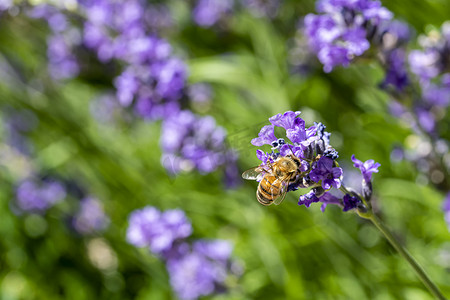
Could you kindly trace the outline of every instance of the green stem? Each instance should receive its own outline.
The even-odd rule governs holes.
[[[437,299],[444,300],[446,299],[440,291],[438,287],[434,284],[428,276],[423,269],[407,251],[406,249],[402,247],[392,234],[376,215],[372,213],[369,218],[373,223],[383,234],[386,238],[397,251],[411,266],[422,281],[423,283],[428,289]]]

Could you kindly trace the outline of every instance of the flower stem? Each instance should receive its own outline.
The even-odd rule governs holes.
[[[390,243],[397,251],[411,266],[422,281],[423,283],[428,289],[437,299],[443,300],[447,299],[443,295],[439,289],[431,280],[420,265],[416,261],[408,252],[406,249],[402,247],[398,241],[397,241],[389,230],[373,212],[369,218],[373,223],[383,234]]]

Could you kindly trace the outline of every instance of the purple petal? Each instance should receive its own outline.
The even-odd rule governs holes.
[[[287,130],[293,127],[297,116],[302,112],[298,111],[294,112],[292,111],[288,111],[283,114],[278,114],[270,118],[269,119],[269,120],[274,126],[281,127]]]
[[[252,145],[257,146],[261,146],[267,144],[271,145],[270,144],[277,139],[274,134],[274,125],[265,125],[261,130],[258,135],[258,138],[255,138],[251,140]]]

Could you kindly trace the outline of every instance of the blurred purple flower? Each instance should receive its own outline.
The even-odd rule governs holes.
[[[73,43],[72,45],[72,39],[71,42],[68,41],[69,37],[59,34],[55,34],[49,38],[47,42],[48,46],[47,54],[49,62],[49,68],[51,76],[55,79],[68,79],[76,76],[79,72],[79,66],[77,61],[75,57],[72,52]]]
[[[406,113],[405,107],[399,102],[394,100],[393,100],[388,103],[389,112],[396,117],[400,117]]]
[[[131,68],[124,71],[121,75],[117,77],[114,83],[117,90],[117,97],[121,105],[126,106],[131,105],[133,99],[139,88],[139,82],[132,69]]]
[[[154,254],[163,255],[170,251],[176,241],[182,240],[191,235],[192,229],[190,222],[186,217],[183,211],[176,209],[166,211],[162,213],[154,207],[149,206],[142,209],[134,211],[129,218],[129,226],[127,230],[127,241],[131,244],[137,247],[148,247]]]
[[[22,210],[28,212],[44,212],[55,204],[63,200],[66,196],[66,191],[64,185],[57,180],[48,180],[26,179],[19,184],[16,190],[16,198],[18,207]]]
[[[382,88],[386,88],[388,86],[393,86],[396,90],[401,91],[406,87],[409,83],[408,73],[406,67],[406,58],[405,49],[399,48],[390,52],[387,57],[386,65],[387,67],[385,79],[381,85]]]
[[[204,174],[212,172],[220,166],[230,162],[228,153],[230,150],[226,148],[225,141],[225,130],[221,127],[216,125],[215,121],[211,116],[201,117],[196,116],[191,112],[186,110],[164,120],[162,127],[162,131],[160,143],[163,151],[162,163],[170,173],[176,174],[183,170],[187,171],[193,168]]]
[[[192,14],[193,14],[193,18],[196,23],[200,26],[205,27],[210,27],[217,23],[217,22],[227,14],[231,13],[233,6],[233,0],[198,0]]]
[[[149,64],[145,63],[142,65],[130,65],[115,81],[118,99],[123,106],[130,106],[135,99],[135,110],[137,114],[146,119],[155,120],[167,118],[178,113],[180,104],[178,102],[182,95],[185,87],[187,74],[187,68],[184,62],[176,58],[166,58],[165,48],[166,42],[162,41],[158,41],[162,48],[161,53],[156,50],[155,56],[159,55],[164,58],[155,60]]]
[[[179,299],[194,299],[222,291],[225,287],[225,280],[231,272],[231,257],[232,247],[229,242],[222,240],[197,240],[191,245],[184,240],[192,233],[191,225],[181,210],[169,210],[162,213],[154,207],[147,206],[143,209],[134,211],[129,218],[129,227],[127,231],[127,239],[129,243],[139,247],[149,246],[153,252],[160,255],[165,261],[170,278],[170,282]]]
[[[352,160],[354,164],[354,167],[359,168],[363,177],[366,182],[370,182],[371,180],[372,173],[378,173],[378,167],[380,167],[380,164],[375,162],[374,160],[368,160],[363,163],[363,162],[355,158],[355,155],[352,155]]]
[[[443,108],[447,108],[450,104],[450,73],[446,73],[441,76],[439,84],[430,83],[422,86],[422,93],[425,101],[432,105],[434,105]]]
[[[440,56],[438,51],[434,49],[429,49],[423,52],[418,50],[414,50],[410,52],[408,59],[409,59],[409,64],[412,72],[420,78],[424,80],[428,80],[435,77],[439,74],[440,70],[439,62]]]
[[[47,40],[47,55],[49,62],[49,69],[51,77],[56,80],[65,79],[69,79],[78,75],[80,68],[77,60],[74,54],[74,49],[81,44],[81,36],[78,29],[71,25],[66,15],[57,7],[47,4],[40,4],[31,8],[27,11],[27,15],[33,18],[46,20],[52,33]]]
[[[305,32],[311,49],[316,53],[319,60],[324,66],[324,72],[330,72],[335,66],[348,66],[350,62],[354,57],[362,55],[370,46],[369,40],[371,28],[375,28],[385,22],[389,21],[392,17],[392,13],[382,6],[379,1],[363,0],[349,1],[327,0],[322,0],[317,2],[317,10],[322,15],[309,14],[304,18]]]
[[[436,121],[431,111],[425,107],[419,106],[417,107],[416,107],[415,111],[417,118],[419,124],[422,129],[429,133],[433,133],[435,129],[436,125]]]
[[[158,95],[162,98],[171,99],[179,99],[181,96],[181,92],[185,85],[185,81],[187,76],[187,68],[184,62],[179,59],[172,58],[160,63],[154,64],[152,67],[152,73],[155,77],[156,83],[156,91]]]
[[[5,11],[12,7],[13,5],[13,0],[0,0],[0,11]]]
[[[73,222],[74,229],[81,234],[90,234],[103,231],[108,227],[110,221],[108,217],[106,216],[101,203],[98,199],[92,197],[88,197],[81,200],[79,210],[74,217]]]
[[[202,296],[206,296],[215,292],[219,292],[225,285],[225,280],[229,271],[230,260],[232,247],[228,242],[221,240],[214,240],[210,241],[204,240],[199,240],[194,243],[191,251],[186,254],[176,258],[169,259],[167,263],[167,268],[169,272],[170,282],[178,297],[184,300],[197,299]]]

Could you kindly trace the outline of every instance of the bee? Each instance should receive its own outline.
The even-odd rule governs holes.
[[[269,205],[273,203],[277,205],[281,204],[285,197],[290,183],[294,183],[301,177],[297,176],[301,173],[299,170],[301,163],[300,159],[293,155],[288,155],[283,157],[278,157],[273,163],[267,162],[267,164],[263,166],[258,166],[245,171],[242,175],[243,178],[249,180],[260,180],[256,193],[257,200],[263,205]]]

